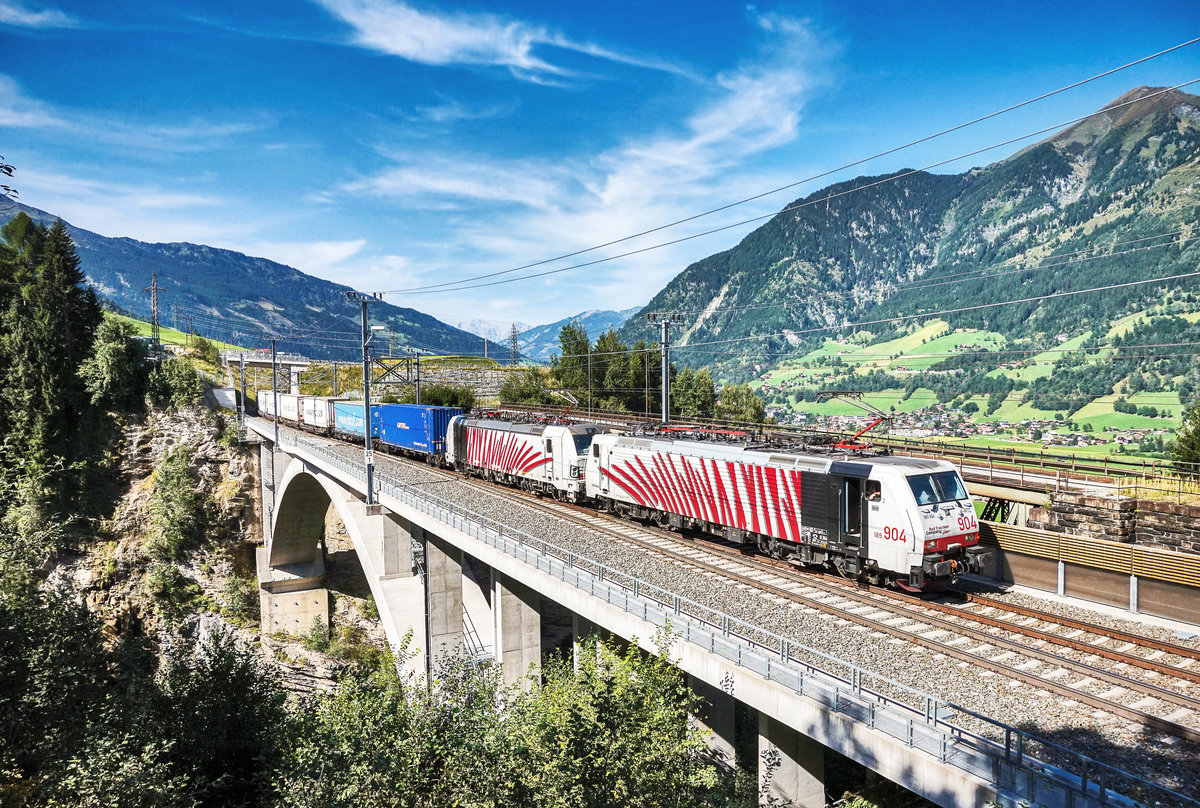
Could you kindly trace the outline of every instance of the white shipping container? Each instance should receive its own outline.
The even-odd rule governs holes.
[[[281,393],[278,395],[279,407],[279,413],[278,417],[283,420],[299,423],[299,402],[300,398],[298,395]]]
[[[274,415],[274,397],[271,390],[257,390],[256,395],[259,414],[270,417]]]
[[[317,429],[325,429],[333,425],[333,408],[332,403],[335,399],[328,397],[304,397],[301,402],[302,421],[305,425]]]

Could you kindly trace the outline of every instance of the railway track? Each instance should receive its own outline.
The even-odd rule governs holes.
[[[1184,691],[1200,679],[1190,664],[1200,657],[1200,651],[1092,626],[1056,624],[1062,632],[1081,632],[1071,636],[1049,629],[1005,620],[947,604],[933,603],[890,591],[833,583],[799,571],[781,562],[746,557],[739,550],[712,543],[701,543],[563,503],[542,501],[503,486],[472,479],[468,481],[487,492],[652,552],[716,579],[758,590],[767,596],[908,642],[1112,715],[1193,742],[1200,742],[1200,699]],[[1129,676],[1094,663],[1099,659],[1180,681],[1178,688]],[[1072,658],[1039,646],[1057,646],[1088,655],[1091,661]],[[1050,623],[1053,615],[1013,613],[1023,620]],[[1103,647],[1117,636],[1129,648]],[[1002,607],[982,599],[975,604],[997,611]],[[1129,653],[1139,646],[1157,657]],[[1093,640],[1080,640],[1087,633]]]

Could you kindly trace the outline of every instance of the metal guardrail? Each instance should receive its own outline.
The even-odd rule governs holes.
[[[253,351],[221,350],[219,356],[222,362],[239,362],[243,357],[247,360],[270,361],[271,355],[269,351],[265,353]],[[276,352],[275,357],[277,362],[295,364],[313,362],[310,358],[298,353]]]
[[[1196,806],[1200,803],[1159,785],[960,706],[860,668],[835,657],[690,600],[404,483],[386,481],[377,473],[375,480],[378,493],[414,508],[586,593],[656,626],[668,626],[683,641],[701,647],[848,718],[937,757],[942,762],[979,777],[1034,804],[1080,808],[1141,805],[1115,789],[1167,800],[1167,804]],[[363,466],[337,454],[313,440],[282,433],[281,445],[294,447],[365,485]],[[951,723],[947,716],[962,713],[993,729],[994,739]],[[872,680],[912,699],[910,704],[863,685],[864,680]],[[1044,749],[1062,760],[1057,766],[1028,756],[1028,747]],[[848,671],[844,677],[798,657],[800,653]]]

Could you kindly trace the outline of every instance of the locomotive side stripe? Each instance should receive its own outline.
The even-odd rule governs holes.
[[[688,459],[681,457],[681,475],[692,496],[692,500],[694,513],[694,517],[700,520],[706,520],[706,512],[704,506],[703,488],[697,484],[695,477],[693,475],[691,465]]]
[[[633,499],[641,505],[645,506],[645,502],[642,497],[637,494],[632,488],[608,470],[601,468],[600,470],[601,474],[608,476],[610,480],[621,488]],[[616,471],[615,466],[612,470]]]
[[[510,453],[507,465],[511,471],[515,472],[523,462],[524,457],[528,447],[520,443],[514,443],[513,449]]]
[[[704,475],[709,481],[709,490],[713,492],[713,501],[716,506],[716,520],[723,525],[728,525],[728,511],[725,506],[725,485],[721,483],[721,474],[716,467],[716,460],[711,461],[713,466],[713,473],[709,477],[707,464],[701,459],[700,465],[704,470]]]
[[[501,441],[499,461],[499,466],[502,472],[508,473],[511,469],[511,461],[516,445],[517,440],[515,435],[509,434],[505,434]]]
[[[728,526],[734,526],[732,512],[720,470],[715,459],[711,459],[712,470],[712,474],[718,498],[717,502],[721,513],[721,523]]]
[[[730,506],[733,513],[735,526],[741,529],[745,529],[747,523],[742,505],[742,498],[739,489],[739,484],[735,464],[731,461],[726,461],[728,474],[730,497]]]
[[[689,461],[685,461],[684,466],[685,473],[693,490],[696,492],[696,496],[698,503],[698,517],[707,522],[711,522],[710,514],[711,514],[708,504],[707,489],[703,482],[700,473],[694,465]]]
[[[664,462],[661,456],[657,454],[652,458],[653,466],[657,473],[659,481],[667,498],[670,512],[678,514],[682,513],[680,502],[667,477],[664,467]]]
[[[709,504],[709,497],[710,493],[699,472],[689,461],[684,461],[684,468],[691,485],[696,492],[699,504],[698,513],[700,518],[707,522],[713,521]]]
[[[720,522],[720,517],[716,497],[716,493],[709,479],[707,469],[702,459],[699,459],[694,471],[697,481],[701,486],[704,493],[707,507],[708,519],[710,523],[716,524]]]
[[[639,478],[648,491],[653,492],[656,507],[662,510],[667,510],[667,505],[665,497],[663,493],[658,487],[654,478],[650,471],[643,462],[640,455],[634,455],[633,459],[640,472]]]
[[[535,459],[539,454],[531,446],[524,446],[516,458],[512,467],[522,474],[526,472],[525,466]]]
[[[741,468],[746,500],[750,516],[750,523],[752,531],[756,533],[761,532],[759,526],[757,503],[757,493],[754,486],[752,469],[744,463]]]
[[[539,460],[535,458],[535,459],[529,462],[526,466],[519,469],[519,473],[523,474],[527,474],[533,470],[550,462],[553,459],[549,457],[545,457]]]
[[[653,507],[652,499],[648,496],[644,490],[640,488],[635,481],[615,465],[608,470],[601,468],[602,473],[608,474],[609,478],[623,489],[637,502],[641,505]]]
[[[670,488],[662,471],[662,464],[661,459],[657,454],[651,457],[651,471],[657,486],[661,489],[665,502],[665,510],[674,513],[678,513],[678,506],[673,493]]]
[[[776,523],[776,537],[787,539],[787,532],[783,516],[783,501],[780,494],[776,468],[768,466],[765,470],[767,484],[773,506]]]
[[[781,474],[785,508],[788,520],[789,534],[791,541],[800,543],[800,533],[798,527],[796,510],[795,505],[798,498],[792,487],[794,472],[784,470]]]
[[[677,486],[683,495],[683,503],[686,509],[684,514],[698,519],[699,510],[695,494],[683,471],[676,467],[675,458],[668,454],[666,460]],[[686,462],[683,458],[679,458],[681,464],[686,468]]]
[[[764,523],[768,534],[777,537],[781,534],[778,522],[777,500],[771,497],[767,481],[766,467],[756,466],[756,475],[761,494],[764,514]]]
[[[635,468],[630,460],[625,460],[625,469],[618,468],[615,464],[611,467],[612,473],[620,475],[641,494],[643,504],[649,507],[657,507],[655,496]]]

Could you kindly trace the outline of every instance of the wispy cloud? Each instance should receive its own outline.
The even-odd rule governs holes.
[[[168,152],[184,152],[201,151],[230,138],[262,130],[269,125],[265,122],[236,122],[202,121],[175,123],[144,123],[122,120],[110,115],[58,107],[30,97],[12,77],[0,73],[0,128],[32,129],[57,132],[109,144]]]
[[[76,27],[80,24],[77,19],[61,11],[49,8],[38,11],[29,10],[18,3],[0,0],[0,24],[4,24],[32,28],[69,28]]]
[[[206,217],[225,206],[225,201],[217,197],[165,187],[157,184],[137,184],[107,181],[73,171],[38,168],[36,160],[31,160],[20,170],[22,201],[61,217],[72,224],[107,236],[127,236],[153,242],[174,241],[191,241],[206,242],[229,236],[234,223],[206,222]]]
[[[797,139],[803,105],[815,83],[808,65],[823,55],[802,21],[776,17],[757,21],[765,39],[759,56],[714,77],[690,114],[674,125],[633,134],[596,156],[549,160],[537,158],[506,160],[485,156],[427,152],[389,155],[394,165],[343,187],[341,192],[395,199],[402,208],[429,210],[429,202],[479,214],[463,217],[455,226],[456,253],[451,245],[438,251],[444,263],[430,267],[426,283],[524,264],[556,252],[568,252],[622,237],[754,193],[779,180],[759,174],[756,160]],[[727,245],[750,225],[710,240],[688,243],[517,286],[492,288],[486,303],[490,316],[531,318],[529,311],[505,306],[527,306],[529,297],[516,292],[537,283],[541,300],[578,296],[573,279],[586,275],[589,286],[609,305],[617,307],[643,302],[691,260]],[[779,207],[781,200],[767,200],[731,214],[634,241],[539,269],[581,262],[642,247]],[[420,297],[432,310],[439,306],[439,296]]]
[[[518,107],[517,101],[505,104],[472,105],[456,99],[443,98],[440,103],[417,107],[414,111],[413,119],[440,124],[450,124],[462,121],[482,120],[512,114]]]
[[[684,69],[661,61],[618,52],[590,43],[576,42],[561,33],[542,26],[491,14],[442,13],[420,10],[399,0],[314,0],[331,14],[354,29],[354,42],[363,47],[423,64],[441,66],[456,65],[506,67],[516,76],[532,81],[551,83],[569,72],[534,53],[538,48],[555,48],[572,51],[609,61],[650,69],[687,73]]]

